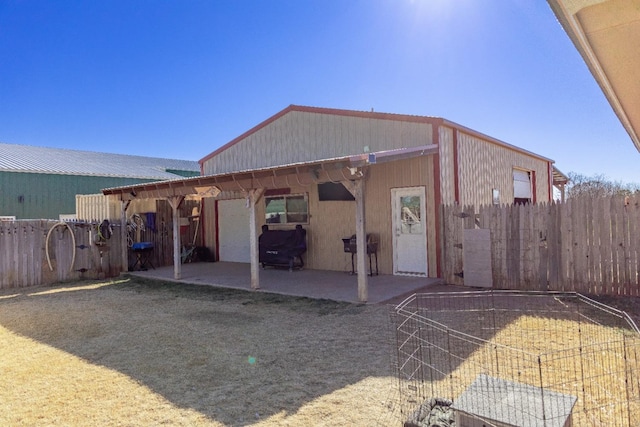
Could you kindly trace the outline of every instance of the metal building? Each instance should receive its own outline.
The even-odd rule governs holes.
[[[148,157],[21,145],[0,143],[0,216],[18,219],[58,219],[62,216],[73,215],[76,211],[76,194],[99,194],[102,188],[171,179],[200,175],[198,162]]]
[[[498,204],[549,202],[552,198],[554,185],[560,185],[567,180],[554,166],[552,160],[441,118],[308,107],[291,105],[200,160],[203,176],[174,182],[106,189],[103,194],[115,196],[124,203],[137,197],[168,198],[175,211],[185,197],[204,197],[201,222],[205,245],[221,261],[252,262],[252,287],[258,287],[257,241],[261,226],[287,230],[301,224],[307,231],[305,266],[312,269],[342,271],[351,269],[351,259],[343,250],[343,239],[356,235],[357,247],[365,247],[366,235],[375,235],[379,273],[385,274],[439,277],[442,264],[440,246],[440,205],[445,204]],[[358,280],[359,298],[366,301],[366,273],[368,266],[364,256],[358,256]],[[179,260],[174,256],[175,276],[180,276]]]

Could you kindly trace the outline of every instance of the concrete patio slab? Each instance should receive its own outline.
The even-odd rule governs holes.
[[[266,268],[259,271],[261,288],[255,292],[262,292],[354,303],[358,303],[357,276],[346,272],[315,270],[296,270],[291,272],[285,269]],[[188,263],[182,265],[182,278],[176,281],[173,277],[173,266],[141,271],[128,272],[133,276],[160,280],[246,290],[250,291],[250,263],[213,262],[211,263]],[[381,275],[369,277],[368,304],[375,304],[398,301],[402,297],[427,288],[438,287],[444,283],[442,279],[422,277]]]

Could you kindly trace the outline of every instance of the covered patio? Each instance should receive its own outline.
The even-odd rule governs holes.
[[[154,274],[167,273],[165,278],[180,281],[188,276],[181,261],[181,242],[179,228],[180,219],[178,210],[184,199],[223,198],[230,195],[240,196],[245,199],[249,214],[249,251],[251,263],[246,265],[248,277],[248,289],[268,289],[263,280],[269,281],[268,274],[263,278],[259,268],[258,227],[257,206],[267,191],[290,187],[292,182],[301,185],[316,185],[322,183],[342,183],[346,190],[352,194],[355,201],[355,212],[354,225],[357,247],[366,248],[365,185],[371,164],[385,163],[418,157],[434,155],[439,148],[432,144],[422,146],[367,153],[362,155],[353,155],[258,169],[139,184],[103,189],[103,194],[114,198],[121,203],[122,265],[127,265],[126,230],[126,212],[130,202],[135,199],[166,199],[173,211],[173,270],[160,269]],[[366,270],[366,251],[358,251],[354,256],[356,275],[348,282],[350,287],[339,301],[380,302],[384,296],[370,296],[369,282],[373,282],[368,275],[360,273]],[[423,277],[408,280],[424,284],[429,280]],[[321,298],[310,294],[309,288],[305,296]],[[322,296],[323,290],[319,288],[318,293]],[[290,285],[291,290],[299,285]],[[355,298],[350,298],[353,290]],[[310,287],[315,281],[309,281]]]
[[[327,299],[340,302],[359,303],[357,284],[357,276],[346,272],[315,270],[299,270],[291,272],[284,269],[267,268],[260,271],[260,289],[251,289],[251,263],[215,262],[202,262],[182,264],[182,276],[178,279],[174,278],[173,266],[169,266],[145,271],[134,271],[127,273],[133,276],[150,279],[219,287],[319,299]],[[406,295],[419,291],[445,289],[442,279],[387,275],[369,276],[368,304],[377,304],[397,301]]]

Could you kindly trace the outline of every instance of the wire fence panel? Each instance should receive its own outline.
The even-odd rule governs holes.
[[[439,425],[556,426],[576,425],[583,426],[613,425],[630,427],[640,425],[640,393],[638,379],[640,364],[640,334],[635,324],[625,313],[575,293],[528,293],[509,291],[485,291],[421,294],[413,295],[394,308],[391,316],[396,338],[396,363],[401,411],[406,427]]]

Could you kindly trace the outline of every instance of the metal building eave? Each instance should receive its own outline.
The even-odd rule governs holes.
[[[272,167],[218,174],[207,175],[196,177],[161,181],[102,189],[103,194],[115,196],[124,201],[142,198],[165,198],[177,196],[186,196],[207,197],[214,196],[223,191],[242,192],[255,188],[272,189],[299,185],[303,186],[327,182],[348,181],[360,180],[364,175],[362,169],[373,164],[394,161],[438,153],[438,145],[428,145],[403,149],[374,152],[361,155],[340,157],[315,161],[310,161]]]
[[[635,0],[547,0],[556,17],[582,57],[621,123],[629,135],[637,150],[640,151],[640,104],[638,100],[640,85],[636,76],[637,67],[640,63],[640,52],[635,41],[640,34],[640,8]]]

